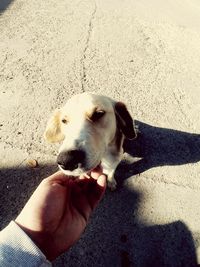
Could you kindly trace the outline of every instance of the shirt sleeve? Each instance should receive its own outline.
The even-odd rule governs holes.
[[[9,267],[28,267],[26,266],[33,267],[49,267],[53,265],[47,260],[45,256],[29,237],[14,221],[11,221],[7,227],[3,229],[0,233],[0,266]]]

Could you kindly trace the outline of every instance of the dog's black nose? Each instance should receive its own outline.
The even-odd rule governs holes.
[[[69,151],[65,151],[60,153],[57,158],[57,162],[60,167],[65,170],[69,170],[72,171],[82,166],[85,160],[85,152],[81,150],[71,150]]]

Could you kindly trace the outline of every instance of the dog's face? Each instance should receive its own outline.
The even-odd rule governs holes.
[[[123,127],[127,128],[123,119],[121,118],[119,113],[128,112],[122,103],[118,103],[105,96],[96,95],[91,93],[84,93],[82,94],[76,95],[69,100],[63,108],[55,111],[48,123],[45,133],[45,138],[51,142],[58,142],[63,141],[58,153],[57,161],[59,166],[65,174],[76,176],[86,173],[93,169],[100,164],[102,158],[108,146],[115,138],[117,129],[121,123],[120,127],[123,133]],[[129,114],[129,125],[132,120]],[[131,130],[134,131],[132,126]]]

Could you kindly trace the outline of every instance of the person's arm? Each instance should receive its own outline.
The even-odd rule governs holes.
[[[60,172],[58,172],[42,181],[18,216],[15,221],[11,222],[0,234],[0,266],[8,267],[21,266],[37,267],[42,266],[51,266],[50,262],[67,250],[79,239],[87,224],[90,216],[92,212],[102,197],[106,187],[106,176],[102,174],[102,170],[96,170],[91,173],[91,179],[87,178],[72,180]]]
[[[41,251],[29,237],[13,220],[9,225],[0,232],[0,266],[9,267],[28,267],[26,266],[33,267],[39,266],[44,267],[52,266],[50,262],[46,258],[44,254]]]

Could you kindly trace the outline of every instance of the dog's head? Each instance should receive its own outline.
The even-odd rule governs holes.
[[[58,153],[57,162],[59,166],[65,174],[76,176],[86,173],[93,169],[99,165],[104,154],[109,145],[115,141],[117,131],[121,131],[127,138],[132,139],[136,137],[136,133],[132,119],[124,104],[120,102],[116,102],[108,97],[91,93],[83,93],[72,97],[63,108],[56,110],[49,121],[44,135],[46,140],[50,142],[59,142],[63,141]]]

